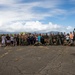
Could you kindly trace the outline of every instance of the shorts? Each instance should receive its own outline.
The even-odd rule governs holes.
[[[11,44],[13,44],[13,41],[11,41]]]
[[[8,43],[10,43],[10,40],[5,41]]]

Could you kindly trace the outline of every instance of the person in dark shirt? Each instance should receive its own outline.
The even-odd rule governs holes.
[[[49,39],[49,37],[47,33],[46,33],[44,37],[44,40],[45,44],[48,43]]]
[[[6,40],[6,45],[9,46],[10,44],[10,37],[7,33]]]
[[[44,45],[45,44],[44,39],[44,35],[42,35],[41,38],[41,43]]]
[[[19,46],[19,34],[17,34],[16,38],[17,46]]]
[[[51,33],[49,36],[49,44],[52,45],[53,45],[53,35]]]
[[[73,40],[75,46],[75,31],[74,33]]]
[[[57,45],[61,45],[61,36],[58,32],[57,37]]]
[[[30,44],[30,35],[27,36],[27,42],[29,46]]]
[[[60,38],[62,46],[64,43],[64,35],[61,31]]]

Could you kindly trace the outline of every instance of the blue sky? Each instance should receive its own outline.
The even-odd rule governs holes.
[[[16,32],[35,32],[39,31],[42,32],[42,31],[44,32],[55,31],[68,32],[73,31],[73,30],[75,26],[74,15],[75,17],[75,0],[0,0],[0,31]]]

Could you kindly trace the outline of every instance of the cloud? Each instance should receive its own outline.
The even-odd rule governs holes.
[[[9,5],[7,4],[11,5],[9,4],[13,4],[17,1],[13,0],[0,0],[0,4]]]
[[[38,31],[42,31],[46,32],[54,30],[57,31],[57,30],[62,31],[69,31],[69,27],[63,27],[64,25],[63,26],[55,24],[54,24],[50,22],[48,24],[44,24],[41,22],[39,22],[39,20],[43,20],[42,21],[48,17],[55,17],[60,15],[64,16],[65,14],[69,14],[66,12],[68,11],[64,9],[60,9],[59,6],[63,4],[63,0],[38,0],[34,1],[36,0],[30,0],[29,2],[25,2],[28,0],[0,0],[0,4],[2,7],[0,9],[0,31],[7,31],[11,32],[14,31],[12,32],[26,31],[30,32],[33,31],[31,32]],[[39,13],[33,8],[37,8],[37,7],[45,9],[49,9],[48,10],[47,12],[42,12],[41,10],[41,13]],[[69,11],[69,13],[71,12],[75,13],[73,11]],[[19,2],[22,1],[24,2]],[[23,21],[25,22],[20,22]],[[61,18],[63,18],[62,16]],[[72,31],[72,28],[71,29]]]
[[[1,13],[0,18],[0,25],[2,25],[4,23],[10,22],[13,21],[17,20],[15,21],[20,20],[42,20],[46,18],[47,17],[51,17],[54,16],[52,17],[59,15],[65,14],[66,13],[65,10],[59,9],[54,8],[56,9],[53,8],[55,7],[61,2],[58,0],[54,0],[52,1],[48,0],[36,2],[26,3],[18,3],[18,0],[14,1],[16,0],[7,0],[9,1],[5,0],[0,0],[1,1],[0,4],[2,4],[6,6],[7,7],[3,7],[6,9],[0,10],[0,15]],[[37,12],[35,11],[37,10],[32,9],[35,7],[39,7],[46,8],[50,8],[48,9],[49,11],[45,13],[41,11],[41,14]]]
[[[67,29],[68,30],[72,30],[74,28],[72,26],[68,26]]]
[[[17,21],[19,22],[15,22],[8,24],[10,25],[6,24],[8,25],[5,24],[1,26],[0,27],[0,31],[14,32],[44,32],[57,31],[63,32],[68,31],[66,32],[72,31],[73,27],[70,26],[66,27],[67,26],[63,27],[62,25],[53,24],[52,22],[47,23],[49,24],[44,24],[39,21],[33,21],[21,22]]]

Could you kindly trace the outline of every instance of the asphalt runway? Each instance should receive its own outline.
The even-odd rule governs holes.
[[[10,47],[0,47],[0,75],[75,75],[75,47],[65,46],[18,46],[12,47],[8,46]]]

